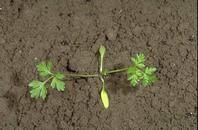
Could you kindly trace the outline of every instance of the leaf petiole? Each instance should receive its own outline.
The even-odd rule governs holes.
[[[43,82],[45,84],[55,76],[52,76],[50,77]]]
[[[94,77],[98,77],[100,75],[96,74],[67,74],[69,73],[65,74],[65,76],[72,77],[79,77],[88,78],[91,77],[89,78]]]
[[[107,71],[106,74],[110,74],[115,73],[126,71],[128,70],[128,66],[127,68],[116,69],[116,70]]]
[[[85,78],[98,77],[101,75],[97,74],[73,74],[69,73],[71,74],[67,73],[63,75],[66,75],[64,76],[71,77],[80,77]],[[121,68],[123,69],[119,69],[108,71],[105,73],[108,74],[116,73],[125,71],[129,68]],[[46,83],[54,77],[54,75],[50,77],[43,82]]]
[[[65,74],[65,76],[72,77],[82,77],[86,78],[97,77],[100,75],[96,74]],[[46,79],[43,83],[45,84],[50,80],[55,77],[54,76],[54,75]]]
[[[101,74],[80,74],[66,73],[65,76],[68,77],[76,77],[89,78],[99,77],[100,75]],[[105,75],[114,73],[123,72],[128,70],[128,66],[127,68],[123,68],[109,71],[107,71],[103,74],[102,75]]]

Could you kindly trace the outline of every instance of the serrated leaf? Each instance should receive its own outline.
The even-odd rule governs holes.
[[[51,87],[58,90],[59,91],[64,91],[65,87],[65,83],[57,78],[55,76],[52,80],[51,85]]]
[[[145,62],[145,55],[142,53],[138,54],[137,53],[136,57],[139,63],[141,63]]]
[[[128,76],[128,80],[130,80],[131,85],[134,87],[137,85],[140,80],[141,78],[142,80],[143,72],[141,70],[136,67],[129,67],[128,71],[127,69]]]
[[[149,75],[153,74],[157,69],[154,67],[146,67],[144,72]]]
[[[157,78],[156,77],[154,74],[154,73],[156,70],[156,68],[154,67],[145,67],[144,63],[145,61],[145,57],[143,53],[139,53],[141,54],[137,54],[134,58],[131,58],[134,65],[133,67],[129,67],[127,71],[128,75],[128,81],[129,79],[132,86],[136,86],[138,83],[138,82],[142,80],[143,85],[149,85],[155,82]]]
[[[129,67],[127,71],[128,74],[134,74],[140,77],[141,75],[142,77],[142,71],[136,67]]]
[[[30,87],[30,90],[31,88],[30,93],[32,98],[37,98],[35,99],[40,98],[45,99],[47,94],[47,90],[45,86],[44,87],[45,83],[37,80],[33,80],[31,83],[30,82],[28,86]]]
[[[134,58],[132,57],[131,59],[134,65],[140,68],[144,68],[145,67],[144,63],[145,61],[145,57],[143,53],[139,53],[141,54],[137,54]]]
[[[42,62],[35,67],[37,67],[37,71],[38,71],[40,76],[47,76],[52,74],[51,71],[52,67],[52,63],[50,61],[48,62]]]
[[[101,92],[101,99],[103,104],[106,110],[109,106],[109,98],[107,93],[104,88],[103,88]]]
[[[154,73],[157,69],[154,67],[146,67],[144,71],[143,80],[142,82],[144,86],[150,85],[150,84],[154,83],[157,79],[157,78],[154,74]]]
[[[157,80],[157,77],[154,75],[152,75],[144,74],[142,83],[143,83],[144,86],[151,85],[153,83]]]
[[[55,74],[55,77],[60,80],[63,80],[65,76],[63,75],[65,74],[59,72]]]
[[[138,84],[139,79],[137,75],[133,75],[129,77],[128,80],[130,80],[131,85],[134,87]]]

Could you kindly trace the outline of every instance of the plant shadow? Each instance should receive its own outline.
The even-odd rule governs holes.
[[[123,94],[126,95],[130,93],[130,94],[136,92],[138,89],[138,87],[134,88],[135,87],[131,87],[130,83],[127,79],[127,76],[121,73],[117,73],[115,74],[110,75],[112,76],[107,77],[106,83],[108,87],[108,90],[115,94],[116,93],[120,91],[122,91]]]

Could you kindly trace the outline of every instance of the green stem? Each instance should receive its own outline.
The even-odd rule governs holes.
[[[109,74],[116,73],[125,71],[129,68],[120,68],[122,69],[110,70],[112,71],[107,71],[106,74]]]
[[[105,87],[105,82],[103,77],[102,76],[101,74],[100,79],[102,83],[102,88],[104,91]]]
[[[79,77],[86,78],[91,78],[98,77],[101,75],[99,74],[75,74],[69,73],[71,74],[66,73],[65,76],[70,77],[77,77],[81,78]],[[129,68],[121,68],[123,69],[119,69],[108,71],[107,70],[106,74],[111,74],[125,71]]]
[[[55,76],[52,76],[50,77],[44,81],[44,85],[46,83],[54,77]]]
[[[104,72],[103,71],[103,61],[101,57],[100,64],[100,73]]]
[[[86,78],[97,77],[100,75],[96,74],[65,74],[65,76],[74,77],[82,77]]]
[[[66,73],[65,76],[70,77],[75,77],[73,78],[77,77],[81,78],[79,77],[86,78],[91,78],[98,77],[101,75],[99,74],[73,74],[69,73],[71,74]],[[123,69],[119,69],[108,71],[107,70],[106,74],[118,73],[119,72],[125,71],[129,68],[121,68]],[[54,77],[54,75],[50,77],[43,82],[46,83]],[[102,76],[102,81],[104,81],[103,77]]]

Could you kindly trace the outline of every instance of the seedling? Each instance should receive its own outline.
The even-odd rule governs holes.
[[[135,87],[141,82],[143,86],[147,86],[152,84],[153,83],[158,79],[155,75],[155,73],[157,69],[154,67],[149,67],[145,66],[145,57],[143,53],[138,54],[134,57],[131,58],[132,65],[128,67],[114,70],[109,70],[105,68],[104,67],[104,58],[106,51],[105,47],[104,46],[100,46],[99,50],[100,58],[100,63],[99,72],[96,74],[86,74],[66,73],[56,72],[52,71],[53,66],[51,62],[50,61],[44,62],[39,63],[36,67],[39,74],[41,78],[42,78],[46,79],[41,81],[37,80],[33,80],[33,81],[29,83],[30,90],[30,94],[32,98],[36,98],[36,99],[40,98],[45,99],[47,95],[47,84],[50,83],[50,87],[59,91],[64,91],[65,87],[65,82],[63,81],[69,78],[98,78],[101,80],[102,86],[100,94],[101,98],[103,104],[106,109],[109,107],[109,99],[107,91],[105,77],[110,75],[114,73],[122,72],[126,72],[128,76],[128,80],[129,80],[132,87]]]

